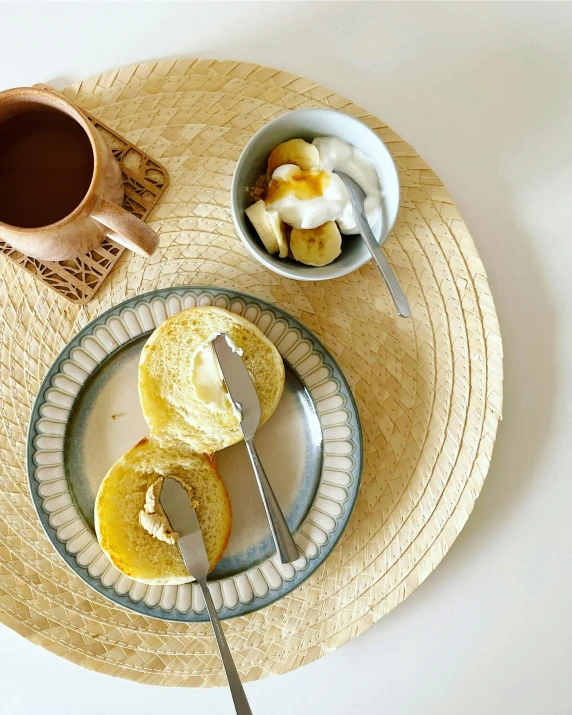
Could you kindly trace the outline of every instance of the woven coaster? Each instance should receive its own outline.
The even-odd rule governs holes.
[[[90,301],[124,252],[124,248],[106,237],[98,248],[83,256],[59,262],[44,261],[26,256],[0,240],[0,254],[32,275],[47,286],[71,302],[81,305]],[[123,205],[125,209],[143,220],[147,218],[165,190],[169,182],[168,172],[147,154],[126,140],[115,131],[98,120],[83,109],[87,117],[101,134],[121,166],[125,194]]]
[[[166,166],[171,182],[148,222],[161,236],[160,250],[148,260],[127,252],[88,305],[72,305],[11,263],[5,262],[0,277],[0,396],[0,619],[32,641],[84,667],[150,684],[205,687],[226,684],[210,625],[161,622],[123,610],[96,594],[66,567],[43,534],[29,496],[25,468],[26,431],[34,397],[49,366],[73,335],[95,316],[130,296],[171,285],[206,284],[241,290],[282,306],[317,334],[338,361],[356,397],[363,428],[365,464],[358,504],[343,537],[325,563],[293,593],[261,611],[227,621],[225,631],[242,677],[248,681],[292,670],[336,649],[371,626],[409,595],[438,565],[469,517],[489,467],[502,405],[502,346],[496,314],[485,271],[472,239],[448,191],[415,151],[379,119],[312,81],[253,64],[186,59],[146,63],[104,73],[66,89],[66,96]],[[412,320],[399,320],[384,284],[372,263],[341,279],[316,283],[296,282],[269,272],[249,255],[234,231],[229,208],[229,188],[234,165],[245,143],[265,122],[283,112],[303,107],[331,107],[361,119],[384,139],[397,164],[402,188],[401,208],[394,230],[384,247],[405,291],[413,314]]]

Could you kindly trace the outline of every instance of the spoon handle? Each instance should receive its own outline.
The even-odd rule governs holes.
[[[338,170],[334,171],[341,179],[347,190],[352,206],[353,212],[357,227],[380,271],[385,281],[396,306],[399,315],[403,317],[411,317],[411,311],[406,298],[395,274],[384,254],[369,225],[365,212],[364,204],[366,196],[362,188],[356,181],[346,174]]]
[[[372,232],[368,222],[361,208],[357,206],[352,194],[352,203],[355,217],[358,228],[365,242],[385,281],[396,306],[399,315],[403,317],[411,317],[411,311],[407,300],[392,268],[375,238]]]
[[[229,648],[211,596],[210,591],[205,578],[198,581],[203,593],[218,646],[221,658],[224,666],[235,707],[237,715],[253,715],[250,707],[238,673]]]

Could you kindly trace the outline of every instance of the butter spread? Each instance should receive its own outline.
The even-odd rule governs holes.
[[[241,418],[241,414],[232,401],[227,389],[221,369],[213,347],[212,342],[220,333],[215,333],[197,347],[191,360],[191,383],[197,400],[201,402],[212,411],[222,413],[231,411],[239,422]],[[226,339],[232,350],[242,356],[242,350],[237,347],[227,334]]]
[[[143,508],[139,513],[139,521],[142,527],[153,537],[169,544],[175,544],[179,538],[179,533],[173,530],[161,505],[159,499],[165,476],[160,476],[149,486],[146,492],[145,503]],[[168,476],[174,479],[182,485],[186,490],[193,508],[197,508],[198,504],[194,498],[193,489],[186,484],[182,479],[174,475],[170,474]]]

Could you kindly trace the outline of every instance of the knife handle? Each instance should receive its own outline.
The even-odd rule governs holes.
[[[256,450],[253,440],[245,440],[248,453],[251,461],[271,530],[276,549],[282,564],[291,563],[299,558],[298,550],[277,500],[265,472]]]
[[[210,618],[211,622],[225,670],[229,686],[237,715],[252,715],[252,713],[237,670],[225,637],[206,579],[203,579],[198,581],[202,591]]]

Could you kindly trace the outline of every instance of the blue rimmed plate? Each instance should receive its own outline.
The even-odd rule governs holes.
[[[208,621],[202,596],[196,584],[177,586],[147,586],[120,574],[103,553],[94,534],[93,509],[98,487],[110,466],[148,432],[141,412],[137,390],[137,370],[140,353],[150,333],[168,317],[185,308],[201,305],[215,305],[239,313],[256,324],[277,347],[286,362],[286,389],[276,412],[257,434],[257,447],[302,556],[295,564],[283,565],[276,558],[262,505],[243,443],[216,453],[217,466],[230,494],[233,510],[233,528],[226,554],[210,577],[212,597],[222,618],[243,615],[272,603],[293,590],[325,560],[345,528],[357,498],[362,466],[362,441],[358,414],[350,388],[333,358],[313,334],[285,311],[257,298],[226,289],[206,287],[175,287],[134,297],[104,313],[84,328],[65,348],[46,375],[33,408],[28,436],[27,458],[30,489],[42,525],[59,554],[86,583],[110,600],[143,615],[178,621]]]

